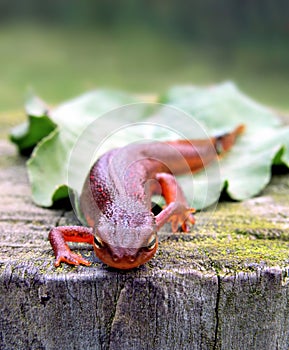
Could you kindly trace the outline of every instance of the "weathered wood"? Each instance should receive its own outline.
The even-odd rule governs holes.
[[[0,349],[126,349],[225,349],[279,349],[289,350],[289,287],[287,274],[289,239],[289,185],[288,172],[274,176],[270,186],[257,198],[241,203],[221,203],[206,226],[200,226],[190,235],[172,235],[162,232],[159,252],[151,262],[133,271],[119,272],[108,268],[95,258],[91,246],[73,244],[75,248],[93,262],[92,267],[68,267],[54,268],[52,251],[47,239],[49,227],[77,222],[72,213],[61,209],[46,209],[35,206],[32,202],[23,159],[18,156],[12,145],[0,139],[0,191],[1,195],[0,212]],[[204,213],[199,216],[199,223],[203,217],[209,217]]]

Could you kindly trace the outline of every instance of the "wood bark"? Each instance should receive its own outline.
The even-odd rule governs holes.
[[[118,271],[108,268],[95,258],[91,246],[74,244],[73,248],[94,262],[91,267],[68,267],[54,268],[52,250],[47,240],[48,230],[55,225],[77,223],[73,213],[60,207],[52,209],[39,208],[32,203],[25,167],[25,159],[18,156],[15,148],[6,141],[0,140],[0,191],[1,195],[0,212],[0,348],[4,350],[13,349],[174,349],[218,350],[238,349],[289,350],[289,287],[287,273],[288,257],[284,251],[288,250],[289,206],[288,200],[289,190],[288,173],[275,175],[269,187],[257,198],[241,203],[220,203],[209,223],[188,235],[161,233],[160,248],[155,258],[148,264],[132,271]],[[235,257],[237,250],[231,250],[230,239],[243,245],[243,237],[248,238],[251,250]],[[267,246],[263,257],[258,256],[262,245]],[[272,242],[272,256],[268,254],[268,243]],[[224,247],[220,235],[229,242]],[[276,242],[280,242],[280,254],[276,247]]]

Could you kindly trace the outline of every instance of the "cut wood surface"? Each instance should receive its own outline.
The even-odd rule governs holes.
[[[72,211],[64,209],[44,209],[32,204],[24,159],[18,155],[15,148],[8,141],[0,140],[0,243],[0,349],[191,349],[224,349],[289,350],[289,289],[288,278],[289,252],[289,177],[286,171],[274,175],[269,186],[257,197],[242,203],[221,201],[216,209],[196,214],[197,224],[191,234],[171,234],[164,231],[160,233],[160,246],[157,255],[146,265],[131,271],[117,271],[107,267],[95,258],[91,246],[73,243],[72,247],[93,262],[91,267],[72,267],[64,265],[55,270],[52,250],[47,239],[49,229],[53,226],[78,223]]]

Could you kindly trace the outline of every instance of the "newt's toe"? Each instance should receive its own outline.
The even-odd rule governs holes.
[[[55,263],[54,262],[55,267],[59,267],[62,262],[72,265],[76,266],[81,265],[90,266],[91,264],[92,263],[83,258],[79,255],[75,253],[71,252],[70,253],[70,254],[61,255],[57,257]]]
[[[179,230],[182,232],[186,232],[186,233],[190,232],[190,227],[195,224],[195,219],[192,213],[194,213],[196,209],[192,208],[189,208],[184,211],[180,213],[173,215],[170,220],[171,221],[172,229],[173,232],[177,232]]]

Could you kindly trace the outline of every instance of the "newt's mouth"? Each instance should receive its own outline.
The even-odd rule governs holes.
[[[113,253],[108,247],[104,247],[100,249],[94,245],[94,250],[97,257],[103,262],[109,266],[115,268],[125,270],[132,269],[144,264],[150,260],[155,254],[158,246],[158,242],[156,242],[154,248],[150,250],[144,249],[146,248],[141,248],[135,256],[127,255],[124,254],[122,257],[120,257]]]

